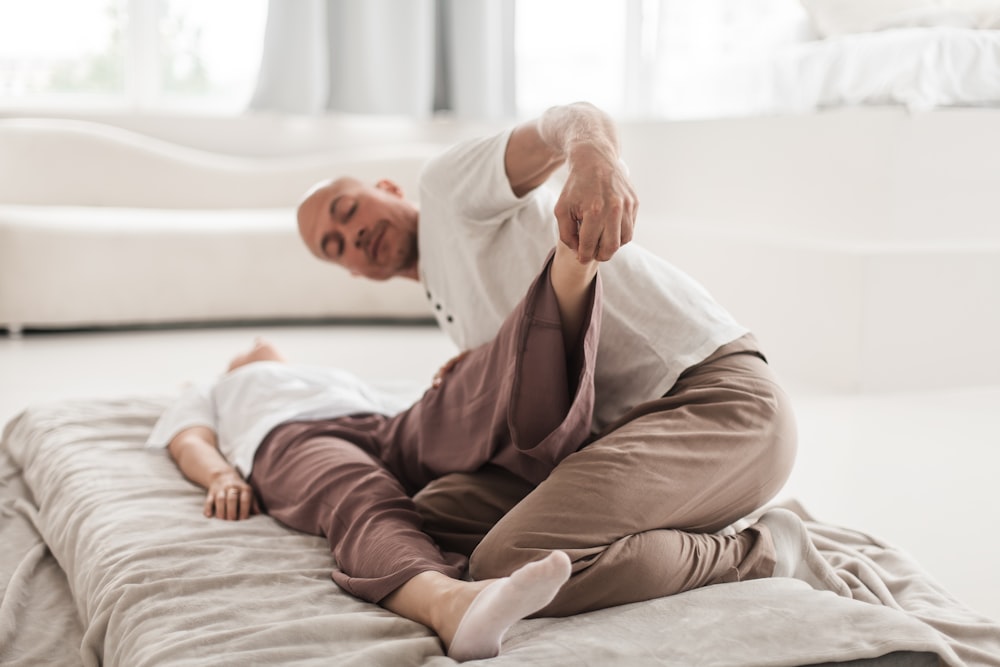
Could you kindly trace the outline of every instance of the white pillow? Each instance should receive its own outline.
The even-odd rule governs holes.
[[[948,27],[972,29],[1000,29],[1000,1],[968,0],[938,0],[937,6],[914,8],[886,18],[875,29],[919,27]]]
[[[845,34],[869,32],[891,28],[944,26],[985,29],[1000,29],[1000,0],[801,0],[818,34],[823,38]]]

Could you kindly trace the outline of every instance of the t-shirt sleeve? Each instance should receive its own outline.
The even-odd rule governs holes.
[[[176,435],[183,430],[196,426],[205,426],[213,429],[217,428],[215,411],[212,399],[212,385],[208,383],[191,385],[165,410],[156,423],[146,442],[146,446],[152,448],[165,448]]]
[[[450,218],[487,224],[504,220],[524,204],[526,197],[517,197],[513,192],[506,174],[505,163],[506,148],[513,128],[495,135],[459,143],[429,161],[425,166],[421,176],[420,194],[421,206],[430,201],[440,205],[445,201],[450,209]]]

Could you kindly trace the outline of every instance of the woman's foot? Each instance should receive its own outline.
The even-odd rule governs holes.
[[[458,661],[488,658],[495,656],[499,653],[503,636],[514,623],[545,607],[555,596],[571,575],[571,561],[563,551],[554,551],[543,559],[523,566],[507,577],[495,580],[478,593],[464,614],[448,649],[448,656]]]
[[[257,338],[250,350],[238,355],[232,359],[227,370],[232,371],[247,364],[259,361],[272,361],[285,362],[286,360],[283,354],[281,354],[273,344],[261,338]]]

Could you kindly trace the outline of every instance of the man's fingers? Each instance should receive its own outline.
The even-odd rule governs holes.
[[[206,496],[203,507],[203,512],[206,517],[212,517],[214,513],[214,503],[215,501],[213,493],[208,493]]]
[[[622,220],[621,232],[620,237],[622,246],[629,243],[633,238],[638,212],[638,208],[639,204],[637,200],[633,198],[630,206],[627,207]]]
[[[624,245],[632,241],[634,233],[635,223],[636,219],[634,214],[623,219],[619,236],[621,245]]]
[[[578,250],[579,240],[579,219],[564,202],[562,198],[557,202],[554,212],[556,216],[560,240],[569,247],[574,250]]]
[[[598,248],[602,241],[604,231],[599,219],[595,216],[591,216],[583,219],[579,229],[579,245],[577,249],[577,254],[578,258],[582,263],[597,258],[598,252]]]
[[[601,236],[600,243],[597,249],[596,258],[599,261],[608,261],[619,249],[621,245],[621,232],[622,222],[620,218],[616,218],[609,221],[604,228]]]

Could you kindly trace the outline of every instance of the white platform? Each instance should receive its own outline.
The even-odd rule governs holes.
[[[794,378],[830,389],[878,391],[994,384],[1000,380],[1000,357],[990,352],[1000,336],[1000,121],[998,110],[955,109],[916,115],[893,109],[843,110],[809,116],[697,121],[626,126],[627,160],[646,167],[658,158],[660,169],[633,169],[642,207],[638,242],[655,246],[703,282],[739,319],[758,333],[775,365]]]
[[[934,388],[994,384],[1000,380],[1000,356],[991,353],[1000,334],[1000,242],[939,243],[822,241],[805,237],[723,229],[717,226],[675,225],[663,234],[682,266],[695,275],[745,324],[758,333],[775,367],[803,382],[834,390],[890,391],[913,388]]]

